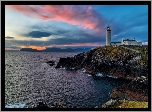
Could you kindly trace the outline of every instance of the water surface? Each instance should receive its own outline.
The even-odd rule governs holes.
[[[46,102],[50,107],[53,103],[58,102],[66,103],[69,108],[93,108],[97,105],[100,109],[101,108],[103,103],[104,103],[110,99],[110,94],[115,87],[125,83],[125,82],[117,79],[109,78],[97,77],[93,77],[90,75],[86,73],[81,70],[73,71],[69,71],[61,69],[55,69],[55,65],[53,66],[48,65],[46,62],[50,60],[54,60],[56,63],[59,61],[60,57],[65,57],[69,56],[70,57],[75,55],[79,53],[72,53],[64,52],[60,53],[54,52],[5,52],[5,105],[13,105],[22,104],[22,105],[26,104],[25,108],[28,107],[32,107],[37,105],[39,101],[43,101]]]

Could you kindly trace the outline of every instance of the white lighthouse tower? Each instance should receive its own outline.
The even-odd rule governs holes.
[[[111,42],[111,30],[109,24],[106,31],[106,45],[109,46]]]

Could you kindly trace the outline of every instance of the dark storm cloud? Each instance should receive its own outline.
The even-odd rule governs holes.
[[[33,32],[29,32],[26,36],[31,36],[29,37],[36,38],[47,37],[51,35],[51,33],[38,31],[31,31]]]
[[[36,41],[32,40],[28,41],[30,40],[13,40],[10,42],[14,43],[19,46],[25,45],[29,44],[30,41],[30,45],[43,45],[41,44],[45,42],[40,41]]]
[[[59,35],[59,37],[62,36],[62,38],[54,38],[50,40],[47,40],[49,41],[44,43],[47,43],[49,46],[49,42],[51,44],[55,43],[53,44],[65,44],[76,43],[95,42],[105,42],[105,37],[106,33],[104,31],[103,35],[101,32],[101,34],[97,34],[92,31],[92,32],[88,30],[84,30],[79,28],[77,29],[72,30],[70,29],[66,30],[68,29],[61,28],[57,26],[49,25],[51,24],[45,25],[43,23],[43,27],[39,26],[41,25],[35,25],[31,27],[35,30],[42,31],[50,31],[51,35],[54,36],[58,37]],[[105,30],[106,30],[106,27],[103,26]]]
[[[49,45],[58,44],[58,45],[67,44],[74,44],[89,43],[101,43],[101,45],[105,44],[105,39],[104,35],[103,37],[101,36],[90,34],[86,32],[82,31],[81,32],[79,31],[74,31],[76,32],[73,31],[71,32],[67,30],[62,29],[64,30],[59,29],[61,30],[59,31],[55,31],[58,32],[66,32],[61,34],[59,33],[53,33],[57,35],[55,36],[64,36],[61,38],[54,38],[47,41],[29,40],[31,41],[28,41],[14,40],[11,42],[17,43],[21,45],[28,45],[26,44],[30,42],[30,45],[42,45],[43,42],[45,46]]]
[[[39,31],[48,32],[52,35],[62,35],[69,32],[73,32],[72,31],[66,30],[62,28],[58,27],[60,26],[50,25],[49,23],[47,24],[43,25],[45,24],[41,24],[37,25],[37,24],[30,27],[33,29]]]
[[[57,38],[51,39],[46,42],[45,41],[46,45],[53,44],[73,44],[88,43],[101,43],[99,42],[103,43],[105,42],[105,38],[103,35],[103,37],[96,35],[90,34],[86,32],[75,32],[71,33],[65,33],[64,37],[62,38]]]
[[[14,39],[14,37],[8,36],[4,37],[7,39]]]
[[[63,30],[58,30],[53,34],[65,34],[71,31]]]

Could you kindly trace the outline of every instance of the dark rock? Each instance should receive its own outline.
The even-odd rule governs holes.
[[[50,107],[53,108],[67,108],[67,105],[60,102],[58,102],[54,104]]]
[[[84,57],[83,58],[83,53],[81,53],[79,54],[74,57],[60,58],[59,62],[58,62],[56,67],[54,68],[66,67],[64,68],[71,69],[71,68],[80,69],[82,67],[81,64],[82,60]]]
[[[103,104],[102,107],[103,108],[109,108],[116,104],[118,100],[116,100],[110,99],[110,100]]]
[[[51,66],[55,65],[55,62],[53,61],[47,61],[49,62],[45,62],[47,63]]]
[[[55,103],[50,106],[51,107],[47,106],[48,105],[42,102],[39,102],[37,106],[33,108],[67,108],[67,105],[60,102]]]
[[[37,106],[34,108],[49,108],[45,103],[41,102],[39,102]]]
[[[110,97],[113,99],[122,100],[124,99],[138,101],[146,101],[147,103],[148,99],[148,84],[147,84],[143,82],[137,81],[133,81],[128,84],[125,84],[115,88],[112,93]]]
[[[125,56],[123,51],[119,49],[119,50],[120,51],[114,54],[113,52],[112,56],[108,56],[111,51],[106,48],[103,48],[102,50],[99,48],[95,48],[97,49],[90,50],[90,51],[78,54],[73,57],[61,58],[57,64],[56,68],[64,67],[68,69],[75,68],[75,70],[85,68],[87,73],[94,75],[99,73],[116,77],[121,78],[132,80],[134,80],[134,78],[139,77],[143,75],[148,76],[148,71],[147,66],[141,66],[138,64],[138,60],[134,60],[135,56],[136,58],[138,54],[134,53],[135,54],[128,54],[130,53],[127,49],[126,51]],[[118,48],[111,48],[111,50],[116,49],[118,49]],[[120,54],[118,55],[117,53],[118,53]]]
[[[56,68],[60,68],[60,66],[65,67],[68,69],[73,68],[80,69],[84,68],[86,71],[84,72],[94,75],[101,73],[105,76],[109,76],[116,77],[120,79],[126,79],[131,81],[131,82],[115,88],[112,93],[111,96],[112,99],[117,99],[115,100],[123,99],[139,101],[148,101],[148,65],[141,65],[138,58],[137,60],[136,57],[139,57],[139,53],[133,52],[132,54],[129,49],[125,49],[121,47],[110,48],[110,50],[109,51],[108,46],[101,48],[103,47],[96,48],[85,53],[81,53],[74,56],[75,57],[60,58],[60,59],[56,67]],[[110,53],[113,49],[115,52]]]

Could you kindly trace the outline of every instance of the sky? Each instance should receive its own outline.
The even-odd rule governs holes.
[[[104,46],[106,43],[106,29],[109,24],[111,31],[111,42],[117,42],[122,40],[122,38],[127,39],[133,39],[135,38],[138,42],[142,42],[142,44],[148,44],[148,5],[5,5],[5,50],[13,50],[23,48],[27,46],[41,50],[47,47],[62,47],[85,46]]]

